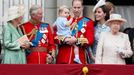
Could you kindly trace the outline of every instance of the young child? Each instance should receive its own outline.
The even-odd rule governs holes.
[[[70,37],[71,39],[72,35],[71,37],[71,32],[70,27],[69,27],[73,19],[72,17],[68,22],[67,17],[69,17],[70,13],[68,12],[70,12],[68,8],[66,8],[68,7],[64,5],[60,7],[58,12],[59,16],[56,20],[55,24],[57,27],[57,33],[58,37]],[[81,64],[82,64],[82,63],[79,58],[79,51],[77,46],[75,44],[74,47],[74,53],[75,55],[74,62]]]

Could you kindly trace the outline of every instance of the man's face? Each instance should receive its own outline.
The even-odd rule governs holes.
[[[75,17],[80,17],[81,13],[82,15],[83,8],[82,3],[79,1],[74,1],[72,6],[72,10]]]
[[[33,19],[38,22],[41,22],[42,21],[43,13],[41,8],[39,9],[38,9],[37,13],[32,15],[32,19]]]

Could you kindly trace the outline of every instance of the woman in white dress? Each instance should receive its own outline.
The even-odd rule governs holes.
[[[119,32],[119,31],[121,27],[126,21],[125,19],[121,18],[121,15],[117,14],[111,14],[110,17],[109,21],[108,19],[107,22],[106,22],[108,26],[109,24],[111,31],[109,32],[103,32],[101,33],[97,48],[96,56],[95,61],[96,64],[125,64],[125,59],[123,59],[129,57],[133,54],[131,49],[129,39],[128,40],[128,35],[121,32]]]

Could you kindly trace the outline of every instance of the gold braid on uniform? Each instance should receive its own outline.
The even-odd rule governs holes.
[[[36,29],[34,28],[35,29],[31,29],[33,30],[26,35],[30,36],[29,39],[32,40],[33,35],[36,34]]]
[[[36,28],[32,29],[32,31],[27,34],[25,30],[23,26],[22,27],[24,34],[28,35],[26,36],[30,36],[29,39],[30,40],[32,40],[32,38],[35,33],[36,29],[34,29]]]

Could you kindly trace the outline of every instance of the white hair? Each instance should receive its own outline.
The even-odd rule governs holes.
[[[30,15],[35,14],[39,11],[37,10],[41,8],[41,7],[37,5],[33,5],[30,9]]]

